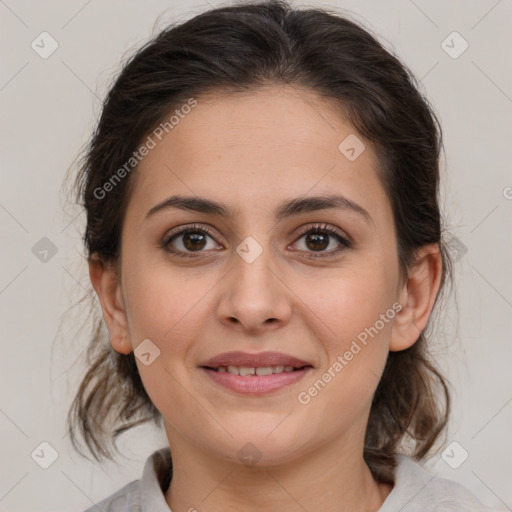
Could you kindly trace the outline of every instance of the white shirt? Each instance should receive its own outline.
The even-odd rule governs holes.
[[[398,455],[394,487],[381,507],[378,512],[491,512],[490,508],[486,507],[461,485],[452,481],[432,475],[411,459],[403,455]],[[172,473],[170,448],[166,447],[156,451],[147,459],[144,468],[142,478],[131,482],[97,504],[84,512],[152,512],[172,512],[165,500],[165,493],[168,487]]]

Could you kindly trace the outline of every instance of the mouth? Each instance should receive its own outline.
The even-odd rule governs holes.
[[[306,361],[290,355],[278,352],[269,351],[257,353],[251,353],[239,351],[233,351],[219,354],[199,364],[199,366],[208,368],[214,370],[221,368],[225,368],[227,372],[230,367],[239,369],[241,368],[250,369],[267,368],[277,369],[277,373],[284,371],[291,371],[302,368],[306,366],[312,366],[312,364]]]
[[[236,393],[254,394],[259,395],[278,390],[284,387],[297,382],[315,367],[307,362],[292,356],[276,352],[266,352],[255,354],[240,352],[231,352],[219,355],[202,363],[199,368],[208,375],[213,382]]]
[[[311,364],[298,367],[287,365],[261,366],[255,367],[243,366],[229,365],[227,366],[223,366],[213,367],[203,366],[203,368],[220,373],[228,373],[245,377],[254,376],[266,376],[276,374],[295,372],[307,368],[312,368]]]

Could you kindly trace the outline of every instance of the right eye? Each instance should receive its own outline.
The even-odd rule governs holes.
[[[198,257],[191,253],[200,253],[217,248],[219,248],[219,244],[213,243],[215,241],[214,236],[211,230],[205,226],[199,226],[193,225],[179,228],[166,235],[162,245],[168,252],[180,257]],[[209,238],[213,241],[208,248]]]

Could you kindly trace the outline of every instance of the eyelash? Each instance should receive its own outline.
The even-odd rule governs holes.
[[[332,257],[352,246],[352,243],[339,231],[329,227],[325,224],[314,224],[301,229],[297,236],[297,240],[311,232],[316,233],[320,233],[334,237],[342,246],[336,249],[328,251],[314,252],[310,253],[307,257],[312,259],[319,258],[327,258]],[[215,235],[207,226],[193,224],[172,232],[164,238],[160,246],[172,254],[178,257],[187,258],[194,258],[199,257],[190,252],[185,252],[178,250],[170,249],[170,243],[181,235],[191,232],[196,232],[205,233],[215,240]],[[196,251],[200,253],[204,251]]]

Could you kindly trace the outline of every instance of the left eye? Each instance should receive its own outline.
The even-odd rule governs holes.
[[[318,227],[310,229],[299,237],[298,249],[308,252],[321,253],[321,254],[312,254],[308,256],[310,257],[324,256],[326,252],[330,255],[334,253],[337,253],[349,247],[350,247],[350,242],[338,232],[330,229]],[[335,247],[332,247],[333,243]]]

